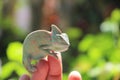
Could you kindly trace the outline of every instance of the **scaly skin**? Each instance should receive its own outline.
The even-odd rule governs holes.
[[[23,63],[26,68],[29,72],[34,72],[36,69],[31,63],[32,60],[40,60],[48,55],[52,55],[56,57],[57,57],[55,53],[56,52],[63,52],[67,50],[70,45],[69,40],[67,34],[61,32],[59,28],[56,27],[58,26],[52,25],[51,26],[52,29],[50,33],[50,31],[42,30],[33,31],[32,33],[28,34],[28,35],[25,39],[23,45]]]

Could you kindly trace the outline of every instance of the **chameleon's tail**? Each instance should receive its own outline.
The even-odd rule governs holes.
[[[26,55],[24,56],[23,57],[23,63],[25,67],[29,72],[33,72],[37,70],[36,69],[33,65],[32,67],[31,61],[31,57],[27,55]]]

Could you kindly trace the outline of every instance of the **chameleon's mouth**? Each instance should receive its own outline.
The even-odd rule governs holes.
[[[64,48],[61,52],[67,51],[69,47],[65,47],[67,48]]]
[[[67,45],[62,46],[64,45],[61,46],[63,47],[56,47],[55,50],[57,52],[63,52],[67,50],[68,50],[69,46]]]

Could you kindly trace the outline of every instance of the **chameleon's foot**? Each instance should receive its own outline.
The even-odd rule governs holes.
[[[34,72],[37,71],[37,68],[34,66],[32,66],[28,68],[29,73],[30,72]]]
[[[56,54],[58,53],[55,53],[55,52],[51,50],[50,53],[51,55],[58,59],[58,56]]]
[[[34,65],[34,67],[32,67],[31,71],[33,72],[37,71],[37,69]]]

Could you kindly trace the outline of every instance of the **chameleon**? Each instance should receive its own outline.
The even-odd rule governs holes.
[[[57,52],[63,52],[67,50],[69,48],[70,44],[68,36],[66,33],[62,33],[62,32],[56,25],[52,24],[51,27],[51,31],[43,30],[37,30],[32,32],[27,35],[23,43],[23,63],[25,67],[29,72],[33,72],[37,70],[35,66],[31,63],[33,59],[34,60],[40,60],[45,57],[49,55],[51,55],[57,58]]]

